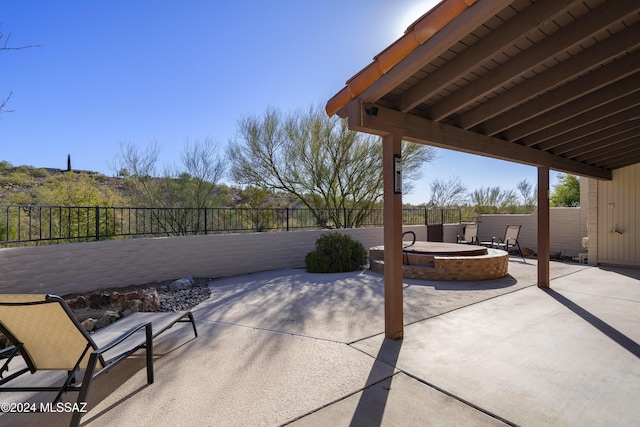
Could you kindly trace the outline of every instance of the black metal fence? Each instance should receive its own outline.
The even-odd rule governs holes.
[[[260,209],[238,208],[144,208],[132,207],[0,205],[0,245],[42,242],[46,243],[103,240],[128,237],[172,236],[203,234],[277,231],[290,231],[304,229],[328,229],[383,226],[383,209],[348,209],[268,208]],[[404,208],[402,222],[406,225],[423,225],[437,223],[458,223],[461,219],[460,209],[442,209]]]

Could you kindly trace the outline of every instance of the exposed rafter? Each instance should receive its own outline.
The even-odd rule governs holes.
[[[640,144],[640,3],[632,1],[592,0],[468,0],[466,8],[459,8],[459,0],[444,0],[435,9],[418,20],[402,38],[411,38],[416,28],[441,28],[373,81],[366,79],[368,67],[349,81],[348,88],[358,87],[357,93],[338,104],[331,102],[331,108],[349,119],[353,126],[375,133],[385,133],[395,125],[411,132],[407,137],[438,146],[605,179],[610,179],[612,169],[637,163],[636,146]],[[352,107],[359,102],[376,106],[380,115],[362,117],[362,110]],[[381,58],[397,51],[394,43],[371,64],[380,68]],[[438,21],[450,10],[460,11],[458,16],[446,16],[448,24]]]

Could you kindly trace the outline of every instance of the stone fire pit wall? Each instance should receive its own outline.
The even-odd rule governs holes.
[[[467,256],[433,255],[406,253],[404,256],[403,277],[408,278],[425,280],[474,281],[502,278],[508,274],[508,255],[505,251],[494,249],[489,249],[486,255]],[[384,270],[384,249],[381,245],[370,249],[370,269],[382,274]]]

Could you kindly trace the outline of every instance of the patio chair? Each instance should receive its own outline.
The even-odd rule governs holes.
[[[58,392],[52,404],[59,402],[64,392],[78,392],[77,407],[84,408],[91,381],[140,349],[145,349],[147,378],[148,385],[154,383],[153,360],[153,338],[170,328],[177,322],[191,322],[196,338],[197,332],[192,312],[160,313],[135,313],[91,334],[87,333],[63,299],[56,295],[0,294],[0,330],[13,345],[1,351],[1,355],[8,358],[0,369],[0,392],[52,391]],[[5,384],[28,372],[33,373],[46,370],[56,370],[67,371],[67,376],[61,387],[6,387]],[[71,426],[79,425],[82,412],[74,410]],[[75,374],[81,370],[85,370],[81,385],[75,384]],[[2,379],[4,373],[9,373],[9,364],[13,361],[19,364],[14,372]],[[19,362],[18,355],[22,356],[25,366]]]
[[[457,235],[457,243],[462,244],[469,244],[478,245],[479,243],[477,236],[478,230],[478,224],[469,224],[464,227],[464,231],[463,236]]]
[[[521,225],[508,225],[506,229],[504,239],[493,237],[490,242],[481,242],[481,245],[488,246],[499,249],[502,249],[508,252],[513,249],[517,249],[517,251],[521,257],[525,260],[522,252],[520,246],[518,239],[521,227]]]

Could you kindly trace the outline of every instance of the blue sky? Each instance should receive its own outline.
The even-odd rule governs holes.
[[[111,166],[122,142],[145,145],[156,140],[162,147],[161,165],[177,164],[184,142],[212,137],[223,149],[231,138],[235,138],[238,119],[262,113],[270,105],[286,113],[315,104],[323,104],[344,86],[346,80],[372,61],[373,57],[402,35],[407,26],[438,2],[433,0],[327,0],[320,2],[290,0],[223,2],[206,0],[172,1],[159,0],[61,1],[37,0],[4,0],[0,5],[0,31],[10,36],[9,46],[42,45],[38,48],[0,52],[0,99],[13,92],[7,108],[16,111],[0,115],[0,158],[15,165],[66,168],[67,153],[71,155],[73,167],[114,175]],[[424,176],[411,194],[403,196],[405,202],[416,204],[429,200],[429,182],[458,175],[470,190],[490,186],[513,188],[523,179],[536,183],[536,168],[438,149],[438,159],[424,167]]]

